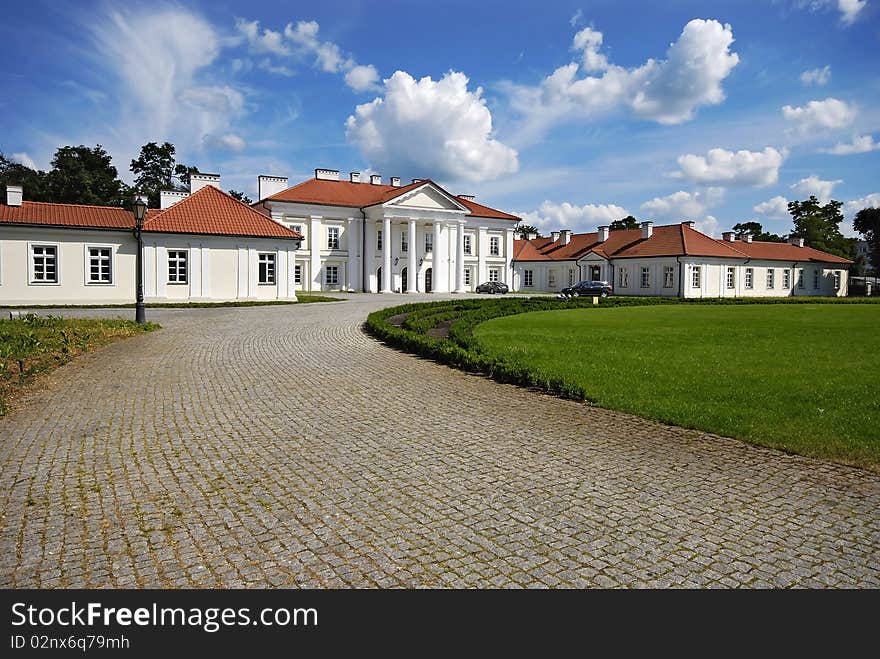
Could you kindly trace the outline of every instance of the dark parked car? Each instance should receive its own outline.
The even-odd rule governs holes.
[[[499,282],[485,282],[476,287],[475,291],[478,293],[485,293],[494,294],[496,293],[505,294],[509,292],[509,288],[505,283]]]
[[[563,288],[561,294],[568,297],[591,296],[595,296],[606,297],[612,293],[612,287],[610,283],[606,281],[582,281],[569,287]]]

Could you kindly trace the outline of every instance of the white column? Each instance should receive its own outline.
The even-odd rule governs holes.
[[[488,246],[487,227],[479,227],[477,235],[478,263],[478,272],[476,284],[478,285],[488,280],[488,276],[486,258],[488,251]]]
[[[311,280],[309,288],[312,290],[322,290],[322,271],[320,254],[323,236],[321,220],[322,216],[310,216],[309,239],[310,261],[310,273]]]
[[[513,272],[514,238],[515,238],[513,229],[507,229],[505,232],[505,244],[503,254],[506,260],[505,267],[505,284],[506,282],[512,291],[513,289]]]
[[[432,287],[435,292],[446,292],[447,288],[444,278],[445,274],[443,266],[444,251],[441,236],[441,223],[435,220],[433,227],[433,246],[432,261],[431,265],[432,269]]]
[[[276,297],[279,299],[286,299],[288,295],[288,284],[289,270],[287,258],[287,251],[282,247],[277,250],[276,263]]]
[[[285,277],[287,285],[287,299],[294,301],[297,301],[296,291],[295,287],[294,268],[296,260],[296,250],[289,246],[286,251],[287,259],[286,257],[287,264]]]
[[[247,252],[247,264],[248,276],[247,297],[250,299],[257,299],[258,267],[258,259],[256,249],[248,245]]]
[[[156,294],[157,298],[164,299],[167,295],[168,267],[168,257],[167,248],[164,244],[157,247],[157,281]]]
[[[465,292],[464,277],[465,262],[464,261],[464,243],[463,239],[465,222],[461,221],[457,223],[456,248],[456,260],[455,264],[456,274],[456,287],[455,292],[460,293]]]
[[[381,293],[391,293],[391,253],[393,241],[391,235],[391,223],[390,218],[386,217],[383,220],[383,259],[382,272]]]
[[[247,252],[247,246],[237,246],[238,255],[237,272],[237,298],[244,299],[247,297],[249,274]]]
[[[411,219],[408,221],[408,240],[409,244],[408,261],[407,294],[417,292],[418,273],[417,258],[417,249],[418,251],[416,232],[416,221]]]
[[[360,253],[362,261],[365,265],[361,267],[361,276],[363,279],[359,290],[366,292],[371,292],[370,281],[375,264],[376,246],[377,240],[375,223],[362,220],[364,224],[362,236],[363,236],[363,242]],[[381,282],[378,282],[377,291],[381,289]]]
[[[356,255],[358,248],[358,237],[354,231],[355,224],[353,218],[347,218],[346,223],[346,234],[348,254],[348,260],[346,270],[346,278],[347,290],[354,291],[356,280],[356,273],[355,269],[357,260]]]

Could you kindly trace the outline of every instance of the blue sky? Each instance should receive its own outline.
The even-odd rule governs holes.
[[[880,8],[878,0],[596,1],[533,3],[408,1],[292,3],[221,0],[185,3],[34,0],[6,6],[0,41],[6,93],[0,104],[0,150],[44,169],[59,144],[103,144],[126,179],[129,161],[144,142],[169,140],[177,145],[179,160],[222,175],[224,187],[255,193],[257,173],[287,175],[293,184],[310,176],[315,167],[435,179],[456,193],[476,194],[479,201],[516,213],[545,229],[591,230],[627,213],[661,223],[692,219],[715,236],[739,221],[756,219],[780,234],[791,228],[784,203],[812,195],[845,201],[848,218],[862,206],[880,206]]]

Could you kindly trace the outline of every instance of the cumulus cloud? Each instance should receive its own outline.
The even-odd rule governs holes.
[[[524,224],[529,224],[541,229],[571,229],[576,232],[593,231],[598,226],[607,225],[616,220],[626,217],[630,213],[624,208],[614,204],[587,204],[582,206],[574,205],[568,202],[558,203],[545,200],[536,211],[522,214]]]
[[[854,23],[859,17],[868,2],[865,0],[793,0],[796,7],[803,9],[808,9],[812,11],[835,9],[840,12],[840,21],[844,26],[848,26]]]
[[[581,53],[581,63],[572,62],[558,68],[536,87],[506,84],[513,108],[523,117],[525,135],[534,139],[551,126],[566,120],[590,118],[620,108],[628,108],[635,116],[665,124],[679,124],[692,118],[699,107],[721,103],[725,97],[721,84],[740,60],[738,55],[730,50],[733,40],[732,27],[714,20],[695,19],[686,24],[678,39],[668,47],[665,60],[650,59],[640,66],[630,69],[609,63],[599,51],[603,38],[602,33],[589,28],[578,31],[573,41],[573,48]],[[601,75],[578,75],[590,71],[602,71]]]
[[[719,231],[720,225],[718,220],[712,215],[707,215],[704,219],[695,221],[695,229],[709,236],[718,237],[720,232]]]
[[[678,159],[680,170],[672,175],[678,178],[684,178],[698,184],[766,186],[777,182],[779,169],[787,155],[786,149],[781,151],[767,146],[763,151],[754,152],[746,150],[734,152],[719,148],[710,149],[706,156],[691,154],[682,155]]]
[[[581,9],[577,9],[575,13],[570,17],[569,23],[572,27],[576,27],[581,21],[583,17],[583,13]]]
[[[360,92],[378,88],[379,73],[373,65],[356,65],[347,72],[345,76],[345,81],[347,85],[355,91]]]
[[[834,187],[843,181],[839,179],[837,180],[824,180],[820,179],[815,175],[811,175],[790,186],[791,190],[805,197],[811,196],[815,196],[823,203],[827,203],[830,199]]]
[[[827,65],[820,69],[817,68],[805,71],[800,75],[801,82],[806,85],[814,84],[818,86],[823,86],[830,80],[831,74],[831,67]]]
[[[864,135],[862,136],[855,136],[850,143],[839,143],[829,149],[824,150],[825,153],[836,155],[850,155],[870,152],[876,150],[880,150],[880,142],[875,142],[872,135]]]
[[[300,21],[295,25],[289,24],[285,27],[284,34],[292,42],[307,52],[315,55],[315,65],[325,72],[336,73],[342,70],[349,70],[355,66],[354,60],[344,57],[338,45],[328,41],[322,41],[318,40],[319,24],[315,21]]]
[[[795,124],[797,128],[803,132],[808,132],[819,129],[837,129],[842,128],[852,123],[857,113],[855,108],[840,100],[830,97],[821,101],[813,100],[802,107],[794,107],[787,105],[782,108],[782,112],[785,119]]]
[[[853,200],[847,201],[844,206],[844,210],[845,214],[848,218],[852,218],[859,211],[866,208],[880,208],[880,193],[871,193],[863,197]]]
[[[24,166],[34,170],[39,170],[34,160],[30,157],[28,153],[24,152],[16,152],[12,154],[12,159],[17,162]]]
[[[679,191],[663,197],[656,197],[642,204],[640,208],[649,218],[677,221],[696,218],[703,215],[708,208],[720,202],[723,196],[723,188],[708,188],[704,191],[697,191],[693,192]]]
[[[283,35],[279,32],[266,28],[261,31],[260,30],[258,21],[248,21],[241,19],[236,19],[236,29],[245,39],[253,51],[257,53],[272,53],[276,55],[285,56],[290,53],[290,49],[284,42]]]
[[[432,176],[473,181],[482,181],[516,171],[518,167],[518,152],[493,138],[492,117],[482,96],[483,89],[468,90],[468,79],[463,73],[451,71],[435,82],[430,76],[416,80],[406,72],[398,71],[384,82],[383,95],[368,103],[359,105],[346,122],[346,134],[349,141],[355,144],[372,166],[390,172],[409,172],[415,176]]]
[[[772,219],[785,219],[789,217],[788,206],[788,200],[783,196],[776,196],[766,201],[753,206],[753,211],[765,217]]]
[[[244,150],[246,143],[244,139],[237,135],[232,133],[227,133],[220,135],[206,135],[204,139],[205,145],[214,149],[238,152]]]

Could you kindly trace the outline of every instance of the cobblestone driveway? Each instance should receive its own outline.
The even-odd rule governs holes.
[[[167,587],[268,586],[351,587],[448,586],[880,586],[880,478],[858,471],[795,457],[501,385],[390,350],[364,335],[358,327],[369,311],[388,304],[390,299],[361,295],[343,303],[237,309],[149,310],[166,329],[111,346],[60,369],[51,387],[0,422],[0,482],[3,497],[0,584],[5,587],[114,586]]]

